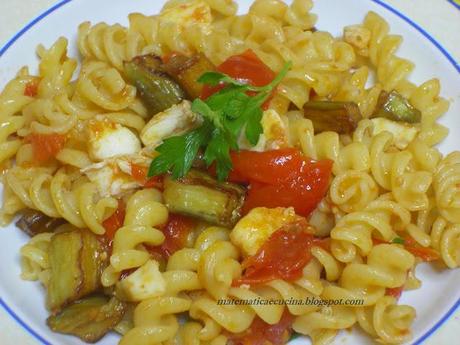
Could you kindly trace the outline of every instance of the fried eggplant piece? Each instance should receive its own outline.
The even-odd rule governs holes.
[[[47,319],[47,323],[51,330],[55,332],[74,335],[86,342],[93,343],[98,341],[121,321],[125,312],[125,304],[114,297],[110,299],[105,296],[92,296],[77,301],[66,307],[57,315],[51,316]]]
[[[53,232],[55,228],[65,223],[65,220],[61,218],[53,218],[46,215],[39,211],[31,209],[27,209],[22,212],[21,218],[14,224],[30,236],[34,236],[40,233],[49,232]]]
[[[215,71],[215,67],[209,59],[203,54],[196,54],[190,57],[181,54],[177,54],[172,56],[162,67],[166,73],[174,79],[190,97],[192,99],[200,97],[203,88],[203,84],[196,81],[205,73],[211,71]]]
[[[52,237],[49,249],[50,277],[47,293],[47,304],[52,313],[57,312],[70,303],[82,297],[99,290],[101,286],[100,280],[103,269],[108,265],[108,254],[106,246],[92,233],[87,230],[76,229],[71,231],[56,234]]]
[[[139,93],[141,98],[145,103],[149,111],[153,116],[169,108],[185,99],[185,94],[181,87],[166,73],[161,68],[161,59],[153,54],[138,56],[128,62],[124,62],[124,71],[129,81],[135,86]]]
[[[244,201],[245,193],[245,189],[238,185],[226,182],[219,182],[209,175],[193,168],[185,177],[175,180],[170,177],[166,177],[164,183],[164,198],[167,206],[171,212],[193,216],[211,223],[227,227],[233,226],[241,216],[241,209]]]
[[[421,112],[410,104],[408,100],[397,92],[396,91],[392,91],[389,93],[385,91],[382,91],[379,96],[377,105],[376,110],[372,116],[373,117],[383,117],[393,121],[404,122],[413,124],[416,123],[420,123],[421,119]]]
[[[353,102],[320,101],[319,101],[309,101],[303,106],[304,116],[312,121],[314,127],[315,133],[318,133],[326,131],[333,131],[342,134],[351,134],[356,128],[358,123],[362,118],[358,105]]]

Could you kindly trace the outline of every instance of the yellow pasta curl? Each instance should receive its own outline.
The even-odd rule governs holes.
[[[407,251],[394,244],[380,244],[374,246],[367,257],[367,263],[350,263],[344,269],[339,281],[338,286],[330,285],[325,287],[322,297],[328,299],[362,299],[364,306],[369,306],[374,304],[385,294],[385,288],[394,288],[402,286],[406,280],[407,271],[414,265],[414,257]]]
[[[168,210],[161,202],[162,198],[160,193],[154,189],[145,189],[137,192],[131,196],[127,203],[125,220],[123,226],[116,233],[113,242],[113,248],[109,266],[104,271],[102,275],[102,284],[105,286],[113,286],[117,281],[122,271],[127,269],[140,267],[149,260],[150,254],[138,246],[144,243],[154,246],[160,245],[164,240],[164,236],[162,232],[154,227],[166,222],[168,215]]]
[[[403,343],[411,338],[410,327],[416,315],[415,309],[407,305],[397,305],[395,299],[389,296],[384,296],[378,300],[376,304],[372,307],[356,308],[357,319],[360,326],[368,333],[382,342],[389,344],[399,344]]]
[[[453,223],[460,223],[460,152],[457,151],[450,154],[443,159],[437,168],[434,179],[434,186],[437,204],[440,214]]]

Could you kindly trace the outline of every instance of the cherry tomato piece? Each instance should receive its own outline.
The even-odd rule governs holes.
[[[40,82],[39,78],[34,78],[26,84],[24,91],[24,96],[33,97],[37,96],[38,92],[39,80]]]
[[[283,226],[272,234],[259,249],[255,255],[247,257],[242,264],[242,268],[245,269],[243,276],[234,281],[233,285],[238,286],[242,284],[247,284],[252,285],[264,283],[272,280],[279,279],[287,281],[294,281],[298,279],[302,276],[302,270],[312,258],[311,251],[311,247],[323,240],[314,237],[312,228],[304,218],[304,220],[296,222]]]
[[[32,133],[25,138],[31,143],[33,150],[34,156],[34,160],[40,163],[46,162],[55,157],[64,146],[67,139],[66,135],[56,134],[44,134]]]
[[[413,238],[407,235],[403,235],[402,237],[404,240],[403,248],[413,255],[421,259],[426,262],[435,261],[440,259],[440,255],[439,252],[432,248],[420,246]],[[391,242],[383,241],[385,240],[377,239],[373,238],[374,245],[385,243],[391,244]]]
[[[104,236],[108,241],[110,246],[117,230],[122,227],[124,222],[125,216],[125,205],[122,200],[118,200],[118,207],[111,216],[104,220],[102,224],[106,231]]]
[[[327,193],[332,167],[332,160],[313,161],[305,158],[298,149],[282,149],[263,152],[243,151],[231,154],[233,169],[229,176],[229,181],[249,184],[249,188],[243,209],[243,213],[249,212],[253,207],[293,207],[298,215],[307,216],[312,212]]]
[[[403,291],[404,287],[402,285],[401,287],[393,288],[386,288],[386,290],[385,295],[395,297],[393,298],[399,299]]]
[[[170,213],[167,224],[161,228],[162,231],[165,236],[165,240],[161,246],[152,247],[148,247],[150,252],[160,254],[164,259],[168,259],[173,253],[185,247],[187,242],[188,237],[191,232],[196,226],[196,220],[190,217]]]
[[[233,345],[265,345],[269,344],[274,345],[283,345],[287,343],[291,333],[291,328],[294,318],[287,310],[285,310],[279,322],[272,325],[268,324],[258,317],[255,317],[249,329],[240,334],[227,334]]]
[[[147,177],[147,171],[148,171],[147,167],[144,167],[134,163],[131,163],[131,175],[133,178],[135,180],[145,187],[148,188],[156,188],[162,190],[163,188],[163,176],[157,175],[159,176]]]
[[[277,75],[250,49],[241,54],[230,57],[220,65],[217,67],[217,71],[224,73],[237,80],[243,83],[255,86],[263,86],[269,84]],[[204,85],[200,98],[205,99],[224,88],[225,84],[214,86]],[[270,99],[263,104],[262,108],[267,109]]]

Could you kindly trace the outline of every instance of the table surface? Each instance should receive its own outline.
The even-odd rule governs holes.
[[[460,22],[460,7],[453,4],[454,0],[427,0],[423,1],[417,0],[383,0],[409,17],[425,29],[449,51],[456,61],[460,63],[460,46],[459,42]],[[53,5],[57,0],[0,0],[0,13],[5,14],[0,21],[0,47],[26,24],[38,15]],[[27,334],[4,310],[0,308],[0,332],[2,345],[28,345],[37,344],[36,340]],[[455,343],[460,329],[460,308],[423,344],[428,345],[451,345]]]

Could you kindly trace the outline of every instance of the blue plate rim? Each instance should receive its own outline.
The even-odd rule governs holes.
[[[425,30],[411,19],[383,1],[379,0],[370,0],[396,15],[397,16],[414,28],[434,45],[447,59],[460,74],[460,63],[456,61],[454,57],[432,36]],[[22,36],[36,24],[55,11],[73,0],[62,0],[51,7],[39,15],[27,24],[0,48],[0,57],[4,55],[9,48]],[[51,345],[51,343],[46,340],[23,321],[6,303],[1,297],[0,300],[0,306],[24,329],[38,341],[45,345]],[[429,330],[423,335],[412,343],[412,345],[420,345],[435,332],[436,332],[443,323],[448,320],[460,305],[460,298],[439,321]],[[455,4],[452,0],[447,0],[458,9],[460,9],[459,5]]]
[[[459,10],[460,10],[460,3],[458,3],[453,0],[446,0],[450,3]]]

